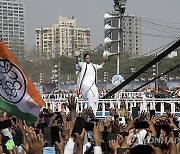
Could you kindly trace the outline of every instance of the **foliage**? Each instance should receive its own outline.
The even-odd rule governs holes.
[[[77,77],[75,74],[75,57],[71,58],[66,57],[64,56],[59,57],[61,58],[56,58],[52,59],[39,61],[40,60],[34,60],[28,61],[26,60],[20,61],[22,68],[27,74],[33,82],[39,82],[40,74],[40,73],[44,73],[44,81],[47,82],[51,82],[52,70],[54,69],[54,65],[58,65],[58,64],[60,60],[61,72],[60,70],[61,76],[61,81],[66,82],[67,80],[67,75],[71,74],[71,79],[72,81],[76,81]],[[120,74],[125,78],[126,78],[132,74],[131,68],[134,68],[135,70],[136,71],[149,62],[155,57],[151,56],[146,56],[139,58],[130,58],[129,54],[123,52],[120,56]],[[115,75],[117,71],[117,57],[115,56],[111,57],[107,63],[103,68],[98,71],[98,80],[104,81],[103,80],[103,75],[105,71],[108,72],[108,76],[109,82],[112,78],[114,74]],[[162,73],[179,64],[180,59],[180,55],[176,56],[178,57],[170,58],[165,58],[159,62],[159,74]],[[90,51],[91,58],[93,63],[99,63],[99,64],[103,62],[103,56],[102,58],[103,51],[100,51],[96,52]],[[138,78],[144,78],[153,77],[152,74],[153,73],[152,68],[149,69]],[[169,74],[170,77],[175,77],[180,74],[180,70],[176,69]]]

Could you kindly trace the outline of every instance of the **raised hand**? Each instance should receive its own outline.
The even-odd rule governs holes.
[[[62,131],[62,135],[63,135],[65,141],[67,141],[69,139],[71,132],[72,128],[73,128],[70,123],[66,121],[66,122],[63,123]]]
[[[99,130],[100,132],[104,131],[104,124],[102,120],[99,120],[98,124]]]
[[[36,128],[40,122],[41,123],[44,119],[43,118],[45,117],[38,117],[34,125]]]
[[[122,146],[122,144],[124,140],[123,136],[119,134],[117,134],[117,140],[119,145]]]
[[[114,140],[110,140],[109,142],[109,145],[110,149],[115,153],[113,154],[117,154],[117,149],[121,147],[120,146],[118,142],[118,139]]]
[[[100,146],[101,145],[100,136],[100,130],[98,124],[97,126],[95,122],[94,124],[94,127],[92,135],[94,140],[95,146]]]
[[[77,149],[76,153],[79,154],[83,153],[83,144],[85,132],[85,131],[84,127],[83,130],[81,134],[80,135],[77,133],[75,133],[76,137]]]
[[[112,126],[113,133],[117,134],[122,132],[125,131],[125,125],[121,123],[119,123],[119,120],[115,120],[115,121]]]
[[[128,132],[135,127],[134,124],[134,123],[136,119],[133,119],[132,115],[128,120],[127,125],[125,129],[126,132]]]
[[[152,115],[151,120],[149,115],[146,119],[149,120],[154,124],[159,120],[159,117],[155,116],[153,116]]]
[[[173,121],[173,117],[171,118],[169,118],[170,124],[169,122],[170,127],[172,127],[174,129],[178,129],[178,128]]]
[[[104,122],[104,126],[105,126],[109,127],[111,124],[112,117],[111,119],[111,117],[107,117]]]
[[[145,112],[147,111],[142,111],[139,117],[140,120],[145,120],[148,116],[149,115]]]
[[[115,115],[115,110],[112,108],[111,109],[110,107],[109,112],[112,117]]]
[[[79,51],[75,51],[75,56],[80,56],[81,52]]]
[[[146,121],[149,123],[149,128],[144,128],[149,132],[150,132],[152,136],[156,137],[157,131],[156,133],[155,127],[153,122],[149,119],[149,120]]]
[[[60,142],[58,142],[56,141],[55,143],[58,149],[59,153],[59,154],[63,154],[64,152],[64,146],[65,142],[63,138],[62,137],[61,133],[59,131],[59,134]]]
[[[68,96],[68,101],[67,106],[70,111],[75,110],[76,110],[76,107],[77,101],[76,101],[74,96]]]
[[[27,148],[23,145],[22,144],[23,149],[27,152],[25,153],[32,154],[43,154],[43,147],[46,141],[44,141],[43,136],[43,135],[38,134],[37,136],[34,130],[33,132],[26,133],[26,140],[29,146],[29,149],[25,149]]]
[[[168,117],[169,118],[175,120],[179,119],[178,118],[174,113],[173,115],[170,111],[166,111],[166,113]]]
[[[19,119],[18,118],[16,124],[13,123],[13,125],[14,129],[18,131],[20,133],[22,134],[20,135],[23,135],[28,132],[33,131],[34,131],[34,128],[32,126],[28,126],[26,122]]]
[[[2,141],[2,136],[0,132],[0,154],[3,154]]]
[[[57,120],[55,120],[57,116],[55,113],[50,119],[50,122],[49,127],[53,126],[56,122],[57,124]]]
[[[82,117],[84,118],[88,118],[88,117],[93,115],[93,113],[91,112],[93,112],[91,107],[87,107],[87,108],[83,110]]]
[[[9,151],[9,154],[20,154],[18,150],[18,147],[16,146],[14,146],[12,150]]]
[[[76,143],[79,145],[83,145],[84,137],[85,133],[85,129],[83,127],[83,130],[81,134],[80,135],[77,133],[75,133],[76,137]]]
[[[70,111],[71,119],[71,121],[74,121],[76,117],[76,112],[77,114],[76,109],[76,107],[77,101],[74,96],[70,96],[69,95],[68,100],[67,106]]]
[[[158,147],[154,147],[154,146],[150,144],[150,145],[152,148],[152,150],[153,154],[162,154],[162,152],[160,148]]]

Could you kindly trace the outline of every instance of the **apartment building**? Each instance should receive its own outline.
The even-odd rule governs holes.
[[[127,52],[131,54],[134,57],[141,55],[142,55],[142,43],[141,26],[141,18],[127,14],[125,14],[121,20],[122,33],[118,36],[118,35],[117,31],[113,31],[112,34],[112,40],[121,40],[120,43],[120,52]],[[112,21],[112,27],[119,27],[119,18],[113,18]],[[117,52],[118,48],[118,44],[116,41],[112,46],[112,52]]]
[[[136,57],[137,56],[143,55],[142,54],[142,37],[141,32],[142,34],[141,25],[141,18],[139,17],[133,16],[129,16],[131,15],[126,14],[124,19],[123,28],[124,29],[123,34],[123,49],[126,53],[126,51],[132,53],[132,55]]]
[[[70,18],[64,17],[59,17],[57,24],[55,24],[50,27],[46,27],[36,28],[36,50],[39,55],[40,60],[41,59],[48,59],[58,57],[62,55],[69,57],[71,57],[74,55],[74,51],[79,50],[83,51],[87,51],[90,50],[91,43],[90,40],[90,29],[88,28],[81,28],[76,26],[76,20],[74,17]]]
[[[23,2],[19,2],[15,0],[0,0],[0,35],[7,44],[12,53],[13,53],[15,57],[19,59],[24,57],[25,44],[24,39],[25,35],[24,22],[24,18],[25,6]]]

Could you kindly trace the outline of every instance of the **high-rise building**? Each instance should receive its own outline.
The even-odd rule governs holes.
[[[58,23],[53,25],[50,27],[48,27],[36,28],[36,50],[39,55],[40,60],[41,59],[48,59],[58,57],[62,55],[69,57],[72,57],[75,51],[77,50],[86,51],[90,50],[90,44],[91,46],[90,37],[90,29],[88,28],[80,28],[76,26],[76,20],[74,17],[70,18],[64,17],[59,17],[58,22]]]
[[[134,16],[133,16],[126,14],[125,13],[121,20],[122,31],[121,36],[119,36],[120,39],[122,39],[121,42],[122,44],[119,46],[121,47],[120,52],[127,52],[131,54],[134,57],[141,55],[142,55],[142,47],[141,24],[141,18]],[[119,18],[113,18],[112,21],[112,26],[114,27],[118,27],[119,21],[118,23]],[[114,40],[118,40],[118,34],[117,31],[113,31],[112,34],[112,39]],[[117,46],[117,42],[112,45],[112,51],[115,52],[116,52],[118,47]]]
[[[15,0],[0,0],[0,38],[1,36],[6,43],[7,43],[9,48],[16,58],[20,59],[21,58],[24,56],[25,44],[24,39],[25,35],[24,22],[24,18],[25,6],[23,2],[19,2]]]

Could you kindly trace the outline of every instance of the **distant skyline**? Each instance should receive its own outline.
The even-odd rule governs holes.
[[[76,19],[78,27],[87,27],[91,29],[91,49],[96,48],[99,44],[103,44],[104,36],[104,21],[103,17],[106,12],[113,12],[113,0],[51,0],[53,1],[45,0],[29,0],[25,2],[25,14],[26,48],[27,49],[33,48],[35,44],[35,29],[41,27],[48,27],[56,23],[59,16],[71,18],[73,15]],[[142,17],[144,21],[142,25],[142,33],[147,33],[142,36],[142,46],[143,52],[151,51],[152,50],[174,40],[174,38],[180,35],[180,20],[179,16],[180,12],[179,8],[180,4],[180,0],[175,0],[171,1],[167,0],[128,0],[126,6],[126,12],[131,15]],[[148,22],[157,23],[164,26],[175,27],[170,29],[163,27],[158,31],[151,30],[157,26]],[[167,36],[169,37],[163,38],[161,36]],[[147,34],[155,34],[154,36]],[[158,22],[160,21],[167,21],[165,22]],[[152,18],[154,20],[148,20]],[[171,24],[175,22],[177,24]],[[165,33],[161,31],[167,31]]]

